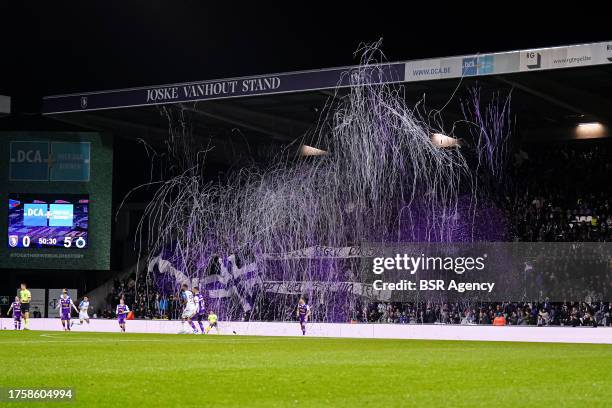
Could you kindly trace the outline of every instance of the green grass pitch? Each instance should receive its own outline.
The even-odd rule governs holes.
[[[612,406],[612,345],[530,343],[390,340],[317,338],[282,338],[211,335],[207,336],[103,333],[24,332],[2,331],[0,335],[0,387],[73,387],[77,399],[73,402],[0,403],[8,407],[94,407],[98,406],[147,408],[179,406],[288,407],[353,407],[444,406],[485,407]]]

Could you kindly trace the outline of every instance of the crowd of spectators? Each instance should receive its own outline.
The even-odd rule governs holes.
[[[588,143],[546,144],[530,146],[524,150],[518,150],[514,157],[511,192],[506,198],[506,206],[512,230],[511,235],[514,240],[526,242],[612,242],[612,151],[606,143]],[[450,303],[373,303],[359,312],[357,320],[363,322],[414,324],[492,324],[497,317],[503,316],[504,323],[509,325],[568,326],[612,326],[612,303],[600,302],[545,302],[514,302],[470,304]],[[545,260],[535,263],[539,281],[537,287],[559,290],[559,286],[567,288],[576,287],[582,289],[595,285],[602,288],[611,285],[609,273],[610,266],[604,253],[596,260],[585,258],[576,259],[574,263],[582,262],[584,267],[578,283],[570,281],[574,277],[565,275],[576,270],[566,264],[550,265],[550,259],[555,249],[550,247]],[[541,271],[555,271],[548,275]]]
[[[523,242],[612,242],[612,149],[605,143],[587,142],[550,145],[532,145],[516,151],[511,174],[512,184],[505,199],[506,214],[509,221],[511,239]],[[579,287],[583,292],[563,293],[563,298],[570,298],[577,302],[553,303],[548,301],[526,302],[482,303],[475,306],[456,303],[374,303],[358,312],[357,321],[365,322],[417,324],[426,323],[455,324],[490,324],[502,315],[505,324],[514,325],[612,326],[612,303],[579,301],[593,295],[585,289],[603,285],[612,286],[609,280],[609,261],[600,257],[596,260],[576,256],[585,264],[575,269],[565,264],[551,266],[548,260],[535,260],[536,279],[532,285],[538,296],[528,298],[538,299],[559,294],[559,286],[563,289]],[[179,319],[181,306],[177,295],[165,295],[143,280],[136,281],[134,275],[116,281],[106,299],[107,307],[97,312],[100,317],[109,318],[113,316],[113,308],[122,296],[137,318],[154,319]],[[576,269],[586,269],[575,286],[570,283]],[[541,288],[548,288],[550,293],[545,293]]]
[[[124,279],[116,279],[113,283],[112,287],[105,300],[105,307],[97,311],[97,315],[103,318],[115,318],[115,313],[114,308],[122,297],[134,314],[135,318],[150,319],[162,319],[167,320],[180,318],[181,310],[181,306],[178,297],[172,294],[168,295],[162,294],[157,291],[154,285],[148,284],[144,279],[136,281],[136,276],[133,274]]]
[[[590,327],[605,326],[612,326],[612,302],[551,302],[546,300],[542,302],[512,302],[472,304],[446,303],[442,304],[431,302],[403,303],[380,302],[371,304],[362,310],[358,317],[358,321],[365,323],[433,324],[457,324],[468,325],[475,324],[488,325],[493,324],[496,317],[503,317],[506,325],[568,326],[586,326]]]
[[[606,144],[574,144],[553,146],[549,145],[531,147],[528,152],[520,150],[515,157],[515,164],[513,178],[513,192],[507,203],[516,240],[530,242],[591,242],[612,240],[612,184],[610,180],[612,173],[612,151]]]

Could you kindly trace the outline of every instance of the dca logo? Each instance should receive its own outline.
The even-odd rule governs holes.
[[[469,76],[489,74],[493,73],[494,65],[494,56],[490,55],[484,55],[486,56],[471,57],[463,58],[462,63],[462,76]]]
[[[47,204],[24,204],[23,224],[26,226],[47,226],[48,210]]]
[[[42,155],[40,150],[17,150],[17,157],[16,162],[21,163],[25,162],[32,163],[43,163]]]
[[[473,57],[471,58],[464,58],[462,62],[462,75],[465,76],[469,76],[476,75],[477,73],[477,58]]]
[[[29,141],[12,141],[10,144],[10,180],[37,180],[44,181],[48,180],[49,167],[51,164],[49,152],[49,146],[48,142]]]

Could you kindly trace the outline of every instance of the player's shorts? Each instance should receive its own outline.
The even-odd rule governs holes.
[[[200,322],[204,320],[206,320],[206,315],[201,313],[198,313],[194,315],[192,319],[198,322]]]
[[[307,319],[305,315],[300,315],[299,318],[300,324],[305,324],[307,321]]]
[[[71,319],[71,315],[70,311],[62,311],[61,314],[61,320],[69,320]]]
[[[124,324],[126,319],[126,316],[121,316],[119,317],[118,318],[118,323],[120,324]]]
[[[79,320],[89,320],[89,316],[87,312],[80,311],[79,314]]]
[[[20,306],[22,313],[27,312],[29,312],[30,303],[20,303]]]
[[[13,318],[15,321],[20,321],[21,319],[21,314],[15,314],[14,313]]]
[[[215,328],[217,327],[217,323],[219,322],[210,323],[209,321],[209,327],[211,328],[215,327]]]
[[[197,309],[195,307],[191,306],[192,307],[186,307],[183,312],[181,317],[184,318],[190,318],[194,316],[196,312]]]

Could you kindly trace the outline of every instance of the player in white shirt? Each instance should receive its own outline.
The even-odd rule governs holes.
[[[86,295],[80,303],[78,308],[79,310],[79,317],[80,325],[82,325],[84,320],[88,325],[90,323],[89,318],[88,312],[90,305],[89,300],[87,296]]]
[[[194,334],[198,333],[192,318],[198,311],[198,306],[195,301],[193,293],[189,290],[189,286],[187,284],[183,284],[181,294],[181,300],[184,306],[182,316],[182,326],[181,333],[191,333],[186,323],[189,323]]]

